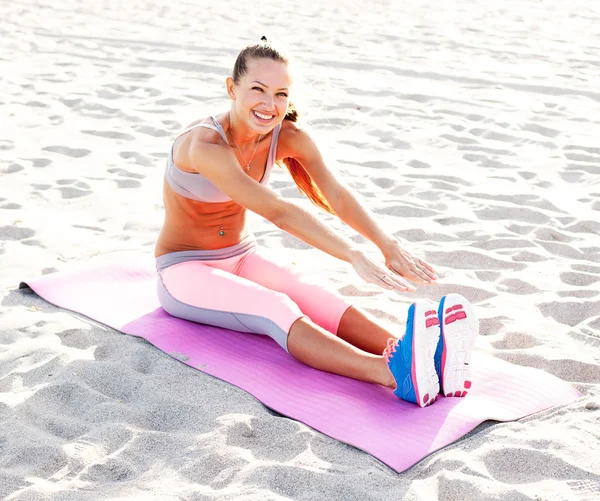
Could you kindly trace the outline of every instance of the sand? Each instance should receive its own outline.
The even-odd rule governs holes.
[[[600,500],[600,90],[600,10],[595,2],[396,2],[262,2],[258,3],[141,1],[130,2],[1,2],[0,8],[0,497],[9,500],[465,500]],[[348,265],[309,247],[253,214],[250,220],[259,242],[310,264],[325,282],[374,314],[389,328],[401,332],[407,307],[418,296],[436,300],[449,291],[461,292],[474,303],[482,324],[476,350],[519,365],[538,368],[566,380],[585,395],[581,400],[510,424],[489,423],[399,475],[369,455],[268,410],[247,393],[179,363],[147,344],[16,290],[19,280],[132,253],[151,253],[163,219],[161,188],[164,161],[173,136],[188,122],[229,108],[223,83],[241,46],[264,35],[280,37],[293,48],[306,81],[304,113],[329,163],[360,196],[386,228],[415,253],[437,266],[440,283],[403,296],[365,284]],[[275,171],[270,186],[279,193],[310,209],[284,171]],[[377,248],[322,212],[319,216],[376,257]]]

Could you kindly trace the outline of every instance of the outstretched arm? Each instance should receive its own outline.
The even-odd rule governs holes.
[[[248,176],[240,167],[238,162],[230,148],[215,144],[191,141],[189,155],[191,163],[196,170],[205,176],[234,201],[240,205],[266,218],[282,229],[306,242],[314,247],[351,264],[360,277],[366,281],[386,288],[400,291],[413,290],[412,285],[400,276],[389,272],[384,265],[374,261],[356,247],[354,243],[338,235],[309,212],[297,205],[280,197],[274,192]]]
[[[383,255],[388,268],[405,278],[414,282],[426,284],[434,283],[438,278],[432,266],[425,261],[414,256],[408,251],[402,247],[397,239],[385,231],[378,223],[368,208],[358,200],[357,196],[346,186],[342,183],[326,165],[318,148],[308,133],[300,129],[295,129],[290,132],[288,144],[294,153],[294,157],[301,163],[325,197],[339,218],[351,227],[374,243],[379,248]]]

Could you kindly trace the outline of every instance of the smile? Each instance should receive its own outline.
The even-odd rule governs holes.
[[[267,115],[260,113],[256,111],[253,111],[254,115],[258,118],[263,121],[269,121],[274,118],[274,115]]]

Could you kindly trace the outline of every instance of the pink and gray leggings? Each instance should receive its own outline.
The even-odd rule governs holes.
[[[297,319],[306,316],[318,325],[336,335],[342,315],[351,304],[336,292],[316,283],[310,276],[298,269],[289,258],[275,255],[275,251],[259,248],[253,236],[249,235],[236,245],[216,250],[200,250],[173,252],[158,257],[156,261],[158,276],[158,296],[161,306],[171,315],[195,322],[217,326],[243,332],[269,335],[287,351],[287,339],[291,326]]]

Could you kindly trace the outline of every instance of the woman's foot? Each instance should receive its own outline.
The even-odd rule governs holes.
[[[435,367],[438,375],[441,392],[447,397],[465,397],[472,384],[470,364],[471,354],[478,331],[478,321],[472,306],[464,297],[458,294],[449,294],[441,299],[438,309],[438,316],[441,333],[435,354]]]
[[[409,309],[405,335],[400,340],[390,339],[388,345],[383,354],[390,370],[396,381],[395,395],[404,400],[412,402],[422,407],[432,404],[437,399],[440,387],[434,363],[434,356],[440,335],[439,322],[435,306],[427,300],[418,300]]]

